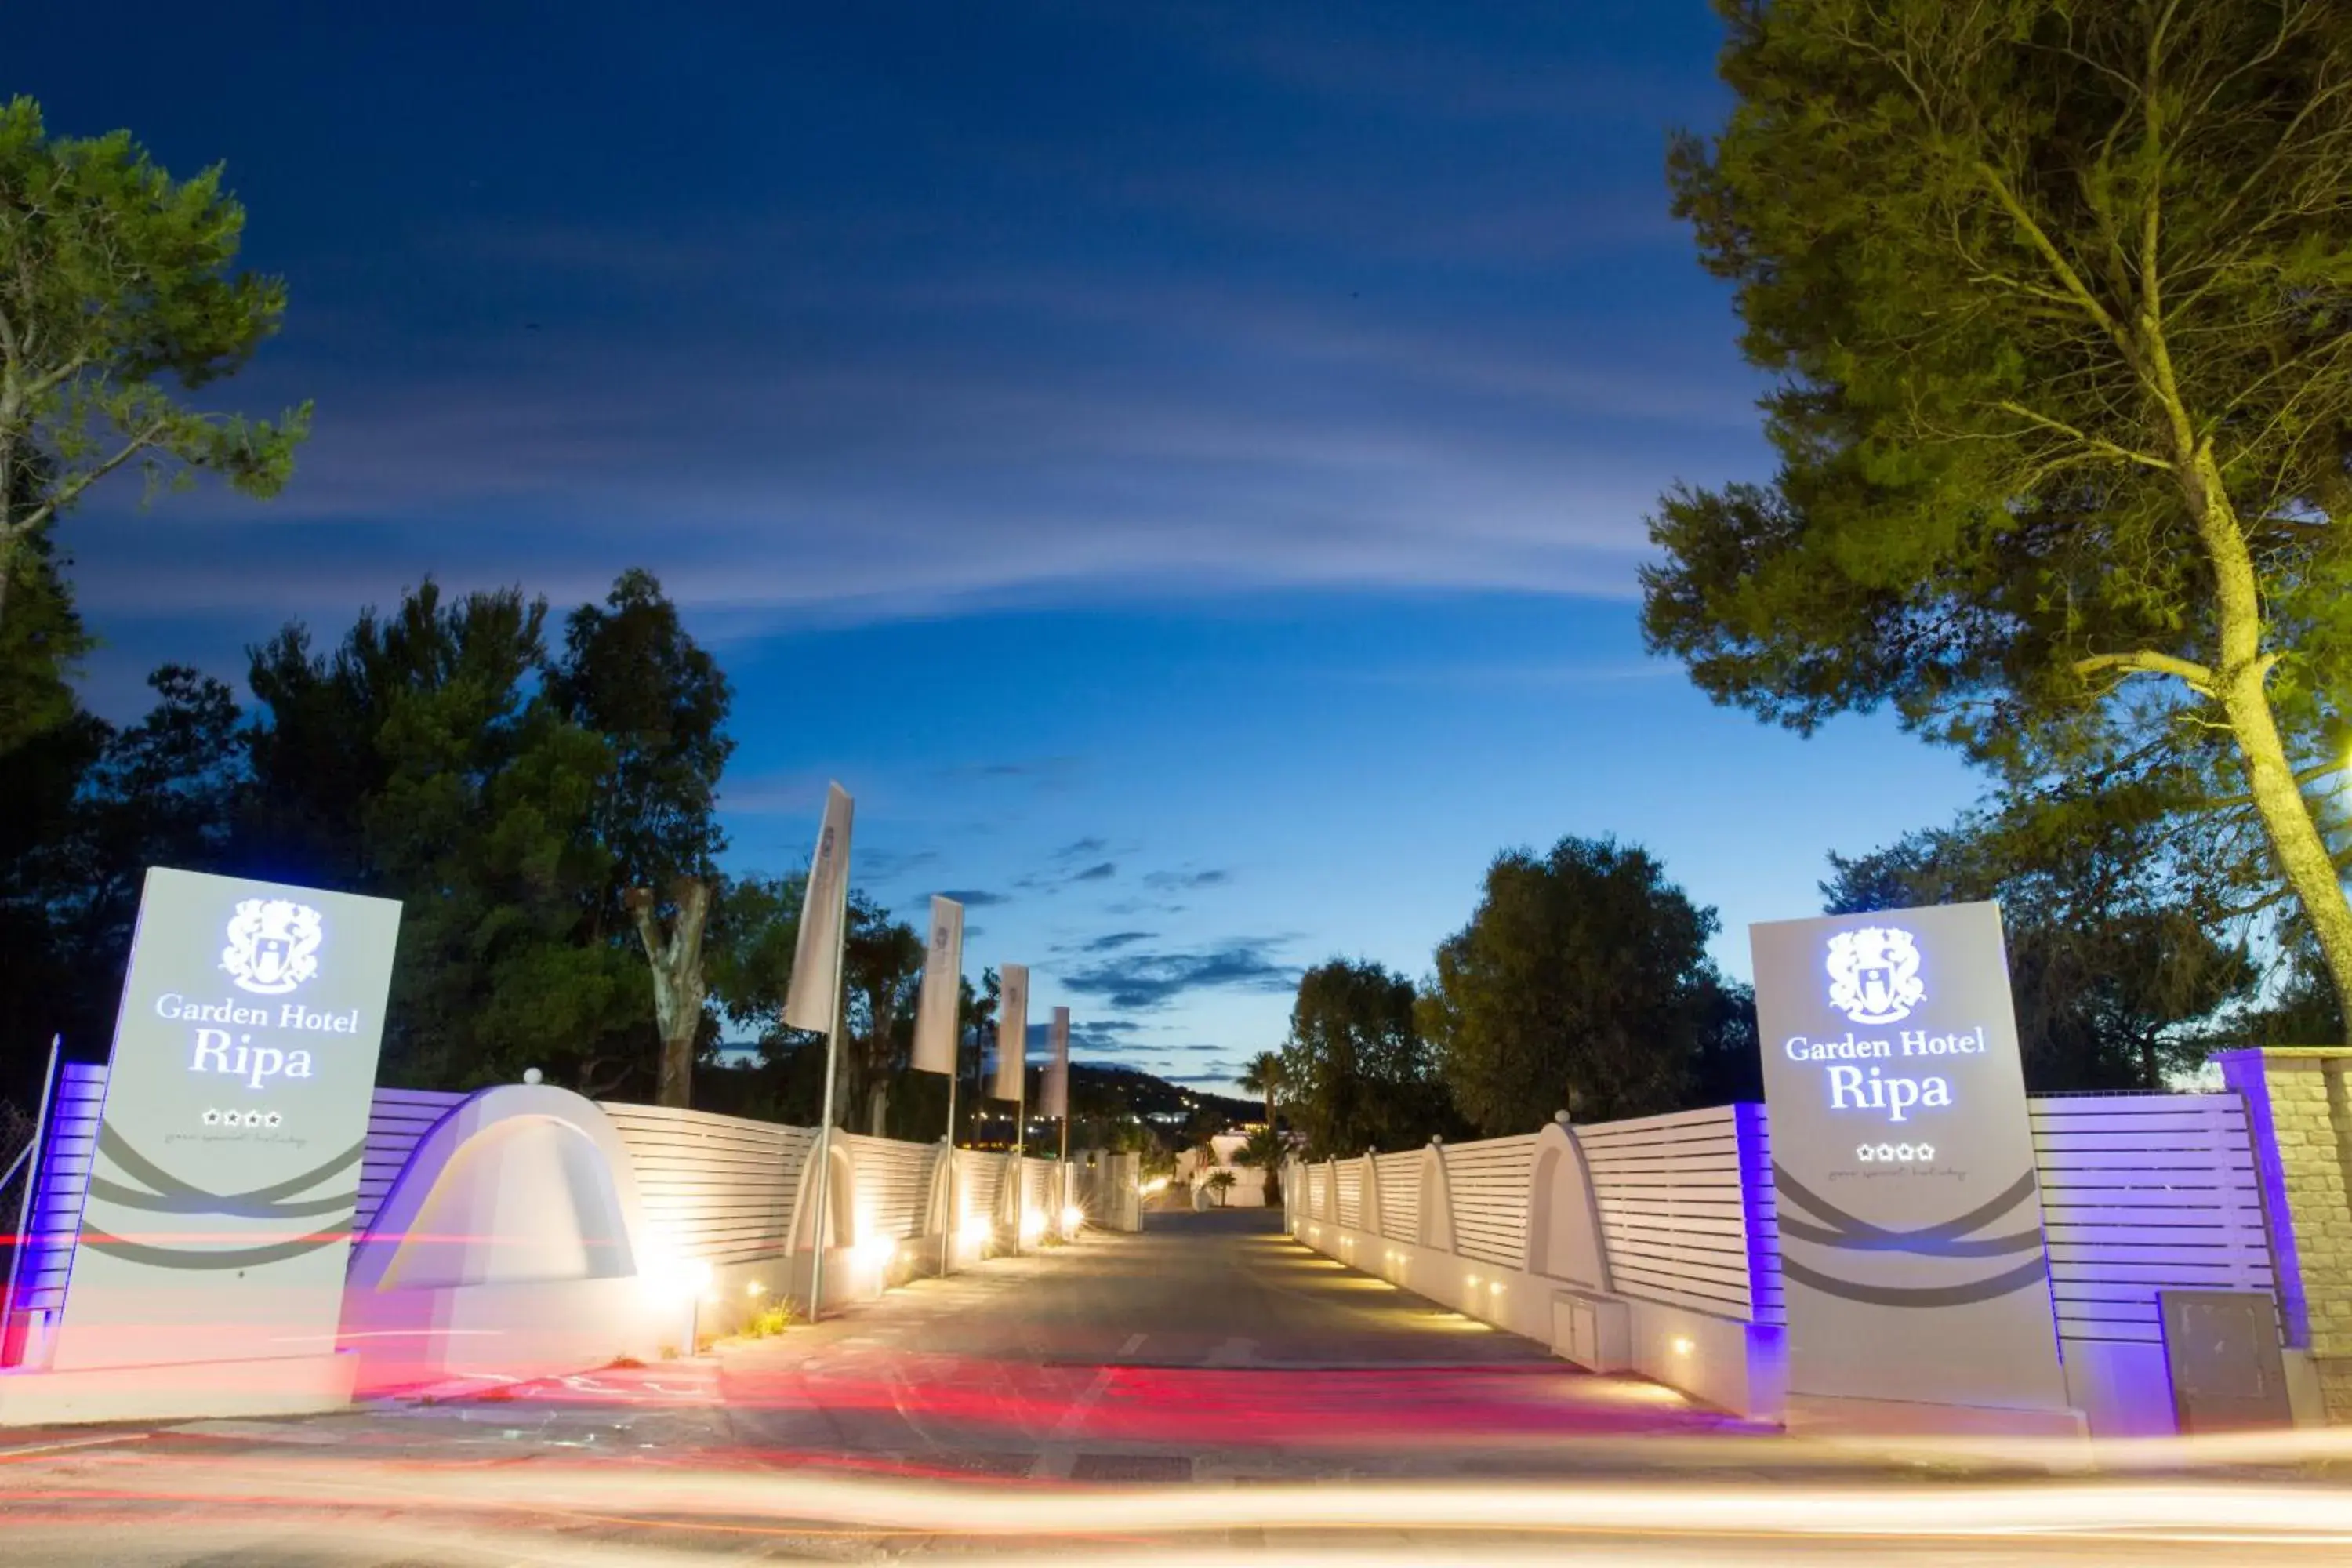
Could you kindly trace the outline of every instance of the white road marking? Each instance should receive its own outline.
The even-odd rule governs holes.
[[[1114,1375],[1115,1369],[1108,1366],[1098,1370],[1087,1387],[1069,1404],[1051,1432],[1049,1440],[1058,1440],[1073,1436],[1084,1424],[1087,1415],[1107,1389]]]

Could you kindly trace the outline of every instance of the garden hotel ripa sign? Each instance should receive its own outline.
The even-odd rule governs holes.
[[[333,1351],[400,910],[398,902],[153,868],[146,878],[120,1012],[89,1182],[52,1364],[55,1370],[316,1355]]]
[[[1786,1300],[1790,1421],[1950,1426],[1956,1406],[1983,1410],[1986,1425],[2072,1430],[2049,1285],[2040,1194],[1999,912],[1990,902],[1759,924],[1750,928]]]

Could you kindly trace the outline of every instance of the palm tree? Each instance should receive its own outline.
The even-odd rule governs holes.
[[[1211,1175],[1206,1184],[1215,1196],[1219,1206],[1223,1206],[1225,1196],[1236,1184],[1237,1179],[1234,1172],[1228,1169],[1219,1169]]]
[[[1265,1100],[1266,1126],[1270,1129],[1275,1125],[1276,1101],[1279,1091],[1287,1086],[1283,1062],[1279,1053],[1265,1050],[1254,1057],[1238,1082],[1245,1091],[1262,1094]]]

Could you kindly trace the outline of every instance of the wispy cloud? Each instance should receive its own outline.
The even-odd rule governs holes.
[[[1177,871],[1158,871],[1147,874],[1142,880],[1149,886],[1160,891],[1178,891],[1211,889],[1227,884],[1232,880],[1233,872],[1221,868]]]
[[[1301,968],[1278,961],[1278,942],[1244,937],[1197,951],[1135,951],[1064,976],[1063,984],[1073,993],[1103,997],[1110,1005],[1127,1011],[1148,1011],[1165,1007],[1182,995],[1198,990],[1230,989],[1279,993],[1296,986]]]
[[[944,889],[941,895],[963,905],[968,909],[984,908],[1006,904],[1009,900],[1006,895],[989,890],[974,889]],[[975,933],[968,930],[967,937]]]
[[[1157,933],[1144,931],[1122,931],[1108,933],[1094,938],[1083,944],[1083,951],[1095,953],[1103,953],[1130,946],[1137,942],[1152,940]]]

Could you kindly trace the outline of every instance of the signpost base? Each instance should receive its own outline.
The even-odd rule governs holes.
[[[0,1427],[134,1420],[152,1421],[303,1415],[346,1409],[352,1402],[360,1358],[346,1352],[304,1356],[52,1371],[0,1371]]]
[[[2000,1407],[1790,1393],[1786,1397],[1785,1424],[1790,1434],[1809,1436],[1988,1436],[2088,1439],[2089,1428],[2084,1413],[2072,1409]]]

